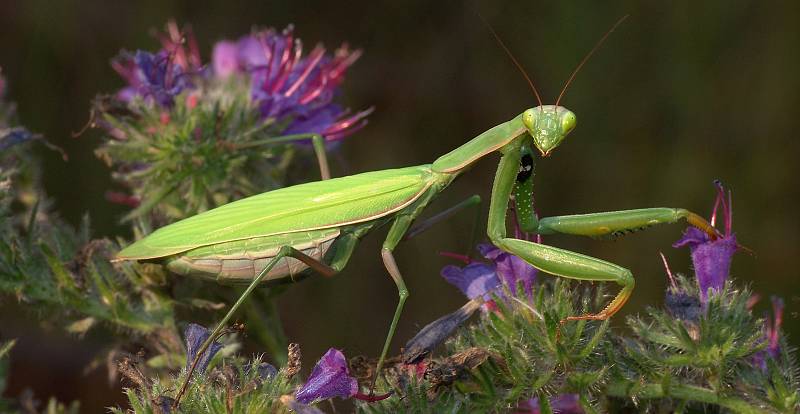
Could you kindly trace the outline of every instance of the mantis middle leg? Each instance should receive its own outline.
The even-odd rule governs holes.
[[[329,266],[290,246],[283,246],[277,253],[253,280],[203,343],[198,350],[188,369],[186,376],[173,404],[174,409],[178,407],[181,398],[202,356],[211,344],[220,334],[231,318],[263,280],[274,266],[281,260],[287,257],[291,257],[301,261],[317,272],[326,277],[331,277],[340,271],[347,263],[357,243],[357,237],[347,233],[339,242],[341,246],[332,259]]]
[[[326,180],[331,179],[324,138],[322,135],[314,133],[306,133],[304,134],[298,134],[267,138],[254,141],[235,145],[237,149],[250,148],[258,146],[267,145],[311,139],[313,148],[317,158],[322,180]]]

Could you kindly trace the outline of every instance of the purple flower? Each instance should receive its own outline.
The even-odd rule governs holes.
[[[0,100],[1,100],[5,97],[6,87],[6,81],[5,79],[2,75],[2,68],[0,68]]]
[[[257,102],[263,117],[286,123],[285,134],[319,133],[329,141],[337,141],[351,134],[365,125],[367,116],[372,109],[351,114],[333,101],[337,88],[344,79],[345,71],[362,55],[360,50],[350,51],[345,44],[330,57],[322,46],[317,46],[304,58],[302,51],[302,43],[292,35],[294,29],[290,26],[280,34],[271,29],[255,33],[239,40],[236,68],[250,72],[253,100]],[[216,73],[221,76],[233,66],[231,45],[222,45],[213,66],[222,68]]]
[[[204,327],[193,323],[190,323],[184,332],[187,350],[186,370],[190,368],[201,346],[210,337],[210,331]],[[195,369],[196,372],[204,372],[213,357],[223,346],[216,341],[211,343],[202,355]]]
[[[162,50],[168,52],[173,58],[175,63],[188,71],[195,72],[199,72],[202,68],[202,64],[196,39],[190,26],[187,25],[181,29],[174,20],[169,20],[166,26],[166,33],[157,33],[162,45]]]
[[[354,377],[350,376],[347,362],[344,355],[338,350],[331,348],[317,363],[307,381],[300,390],[298,390],[295,396],[297,401],[304,404],[310,404],[335,397],[345,398],[352,398],[358,391],[358,382]]]
[[[703,303],[707,301],[708,290],[712,289],[718,291],[722,289],[728,277],[732,258],[739,247],[735,236],[732,232],[732,203],[730,190],[726,199],[724,189],[720,183],[716,182],[718,192],[710,222],[714,226],[716,220],[718,207],[722,206],[725,224],[725,233],[715,240],[711,239],[708,234],[695,227],[687,228],[682,238],[674,243],[673,247],[677,248],[688,246],[690,250],[693,264],[700,291],[700,296]]]
[[[768,319],[766,329],[766,335],[768,343],[766,351],[774,360],[780,357],[780,350],[779,338],[783,317],[784,307],[784,303],[781,298],[773,296],[771,299],[773,308],[774,320],[773,322]]]
[[[391,393],[376,396],[360,394],[357,380],[349,374],[349,369],[345,357],[341,351],[331,348],[326,353],[317,363],[307,381],[295,394],[296,401],[302,404],[312,404],[335,397],[346,398],[354,398],[365,401],[372,402],[379,401],[389,397]]]
[[[112,61],[112,66],[130,85],[117,93],[117,99],[127,103],[135,97],[139,96],[150,102],[155,102],[161,106],[167,108],[171,107],[174,102],[174,98],[184,90],[192,86],[189,79],[189,75],[185,68],[176,62],[175,55],[164,50],[155,54],[144,51],[138,51],[133,54],[124,51]]]
[[[767,371],[767,359],[771,358],[775,360],[779,359],[781,354],[781,349],[779,341],[784,309],[784,302],[781,298],[773,296],[771,299],[773,311],[774,319],[767,318],[765,327],[764,340],[766,343],[766,348],[753,355],[753,360],[754,364],[760,367],[763,371]]]
[[[489,293],[500,287],[501,283],[498,277],[494,266],[480,262],[472,262],[463,268],[452,265],[445,266],[441,271],[441,275],[446,280],[460,289],[464,295],[471,299],[481,296],[489,300]]]
[[[445,266],[441,271],[441,275],[450,283],[458,287],[468,298],[472,299],[481,296],[488,300],[491,292],[503,295],[504,291],[500,288],[504,286],[515,295],[517,291],[517,286],[521,284],[526,295],[530,297],[533,283],[538,272],[535,268],[518,257],[503,251],[491,244],[478,244],[477,249],[490,263],[475,261],[467,257],[446,253],[447,256],[456,257],[468,264],[462,268],[452,265]]]
[[[238,56],[239,50],[237,43],[229,41],[222,41],[215,44],[212,53],[212,65],[215,76],[222,78],[224,78],[240,71]]]
[[[554,414],[584,414],[584,411],[580,404],[578,394],[562,394],[549,399],[549,403]],[[539,399],[540,398],[536,397],[525,401],[518,405],[516,412],[518,414],[539,414],[541,411]]]
[[[487,244],[480,244],[476,247],[482,255],[486,258],[493,261],[496,267],[496,272],[503,284],[512,292],[516,294],[520,282],[527,297],[532,296],[532,285],[535,280],[538,270],[520,258],[502,250],[493,245]]]
[[[26,129],[22,127],[16,127],[12,128],[0,128],[0,151],[4,151],[9,148],[18,144],[35,139],[37,137]]]

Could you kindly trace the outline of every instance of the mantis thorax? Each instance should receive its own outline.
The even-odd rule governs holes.
[[[523,123],[531,136],[537,149],[541,152],[542,156],[548,156],[576,126],[576,117],[574,113],[562,106],[544,105],[526,110],[523,114],[522,119]]]

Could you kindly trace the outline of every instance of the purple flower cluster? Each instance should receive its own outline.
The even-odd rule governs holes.
[[[286,135],[315,133],[323,135],[327,141],[338,141],[364,126],[371,109],[352,114],[333,100],[348,68],[361,56],[361,50],[351,51],[344,44],[330,57],[322,46],[315,47],[307,56],[303,56],[302,42],[295,38],[291,25],[280,34],[271,28],[242,37],[237,41],[220,41],[213,48],[211,70],[206,70],[202,64],[195,39],[191,32],[183,36],[173,21],[167,25],[167,33],[160,36],[163,49],[155,53],[140,51],[133,53],[123,52],[112,62],[112,66],[129,84],[115,95],[121,101],[128,102],[135,97],[142,97],[147,102],[153,102],[166,109],[171,108],[177,95],[188,89],[194,88],[193,78],[213,78],[224,79],[233,75],[246,76],[251,82],[251,98],[257,105],[263,118],[272,120],[284,126],[282,133]]]
[[[732,259],[734,254],[739,248],[735,235],[732,231],[732,202],[730,190],[726,195],[722,184],[716,181],[717,191],[717,196],[710,221],[712,226],[716,225],[717,212],[720,206],[722,207],[725,233],[712,241],[708,234],[695,227],[687,228],[682,238],[674,243],[673,247],[678,248],[686,246],[690,249],[693,264],[700,291],[701,302],[706,303],[709,289],[717,291],[721,290],[728,278]]]
[[[223,41],[216,44],[213,51],[212,64],[215,76],[224,78],[236,74],[249,74],[252,86],[252,98],[258,105],[263,118],[289,121],[285,130],[285,134],[319,133],[329,141],[337,141],[351,134],[365,125],[367,116],[372,110],[363,111],[352,115],[333,101],[338,86],[342,83],[346,70],[362,55],[360,50],[350,51],[345,44],[330,57],[322,46],[315,47],[307,56],[303,57],[302,42],[294,37],[293,27],[289,26],[280,34],[271,29],[254,33],[235,41]]]

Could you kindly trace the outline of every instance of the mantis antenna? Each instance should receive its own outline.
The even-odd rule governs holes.
[[[611,33],[625,20],[630,16],[628,15],[624,15],[611,27],[597,43],[578,65],[569,78],[565,84],[555,103],[555,105],[557,108],[561,99],[565,93],[568,87],[574,79],[576,75],[582,67],[595,52],[604,42]]]
[[[496,40],[506,53],[527,81],[535,96],[541,108],[543,105],[540,95],[535,87],[533,82],[525,70],[510,51],[496,32],[491,25],[481,14],[476,12],[478,16],[484,24],[489,30],[492,34]]]

